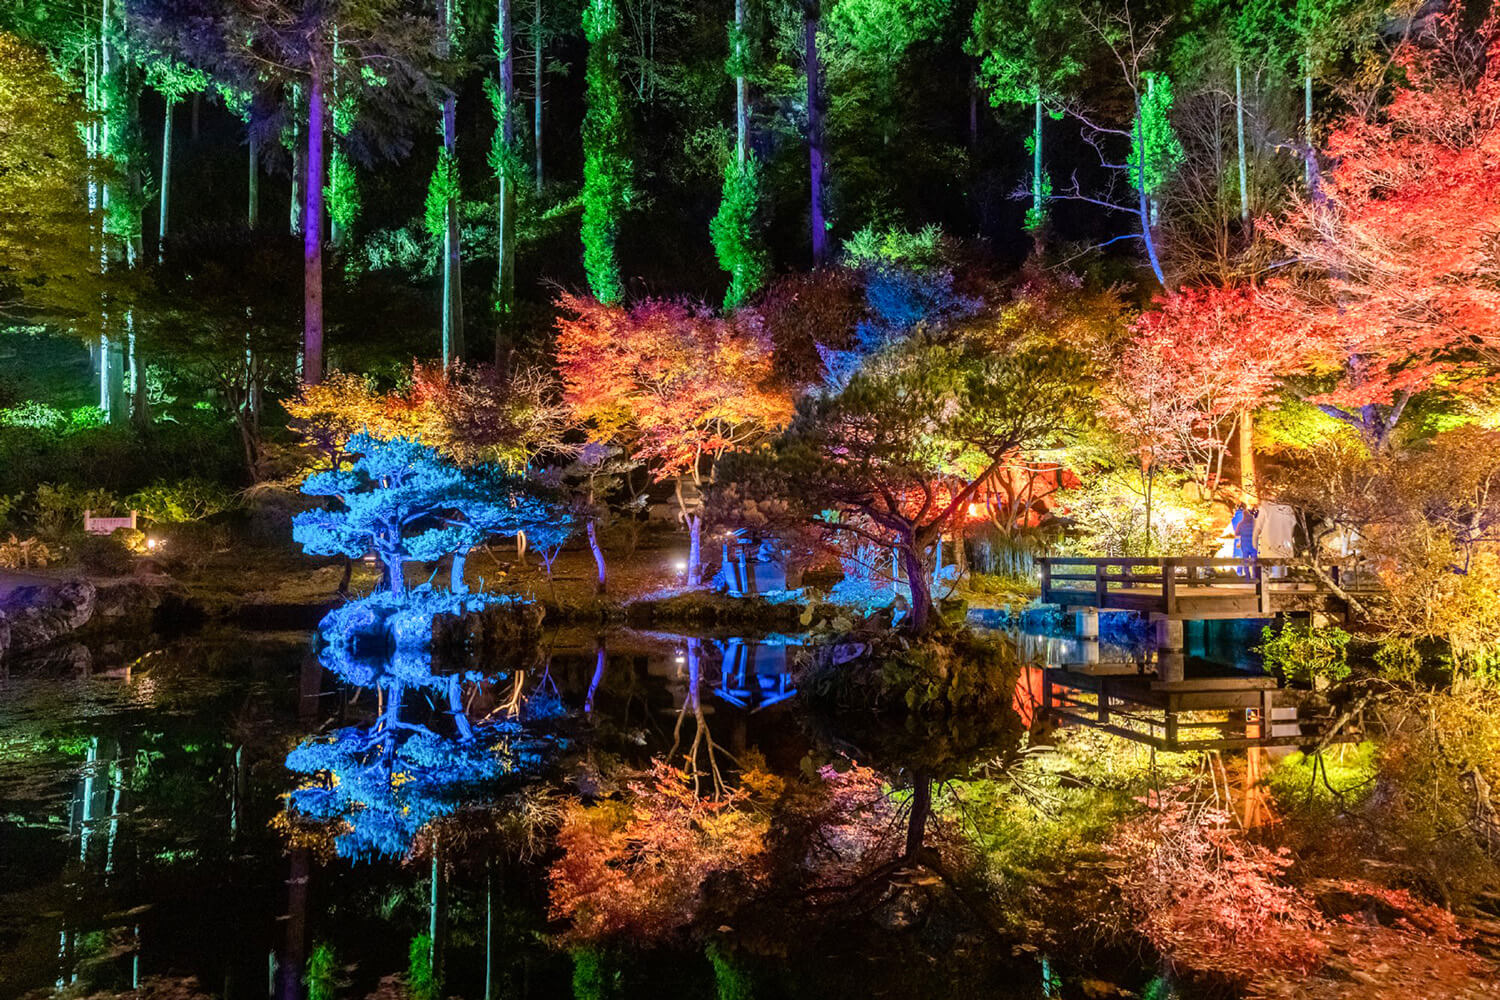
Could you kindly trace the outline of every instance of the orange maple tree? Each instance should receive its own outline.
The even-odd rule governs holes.
[[[559,299],[557,354],[565,404],[597,441],[619,443],[660,482],[676,481],[678,501],[690,532],[688,585],[696,585],[701,579],[701,505],[683,492],[684,482],[700,488],[713,478],[714,464],[724,453],[756,443],[791,419],[791,396],[773,373],[771,344],[756,313],[745,309],[722,317],[702,306],[680,301],[645,300],[629,307],[607,305],[590,298],[563,293]]]

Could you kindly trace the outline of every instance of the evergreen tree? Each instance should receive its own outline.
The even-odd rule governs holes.
[[[727,68],[736,83],[736,141],[733,155],[726,164],[720,208],[710,224],[710,234],[720,266],[731,275],[724,302],[725,309],[738,308],[763,286],[769,273],[769,259],[761,238],[759,212],[760,168],[748,148],[749,112],[748,96],[749,50],[745,25],[745,0],[736,0],[734,21],[729,30],[730,52]]]
[[[982,0],[974,14],[968,48],[980,58],[980,79],[993,106],[1030,105],[1033,111],[1033,128],[1027,143],[1034,164],[1030,179],[1031,203],[1024,222],[1027,229],[1038,234],[1044,225],[1051,183],[1044,169],[1043,117],[1061,118],[1061,102],[1083,69],[1085,29],[1075,6],[1039,0]]]
[[[624,290],[615,248],[621,219],[630,199],[631,165],[628,153],[628,127],[620,74],[621,37],[618,11],[614,0],[588,0],[583,12],[584,31],[589,47],[585,72],[586,106],[582,130],[584,160],[582,240],[584,248],[584,266],[592,293],[602,302],[613,305],[623,301]]]

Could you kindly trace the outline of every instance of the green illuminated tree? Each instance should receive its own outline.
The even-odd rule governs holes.
[[[726,164],[720,208],[710,224],[710,234],[720,267],[731,275],[724,302],[726,310],[739,307],[764,285],[769,272],[769,258],[762,239],[759,206],[761,169],[748,148],[749,115],[748,76],[751,70],[745,23],[745,0],[736,0],[734,21],[729,28],[730,50],[726,68],[735,81],[736,99],[736,140],[734,154]]]
[[[186,96],[203,92],[209,82],[203,71],[167,56],[160,56],[147,63],[146,81],[163,96],[165,103],[159,187],[158,257],[161,253],[161,246],[168,236],[171,177],[171,153],[175,107]]]
[[[1040,0],[981,0],[973,18],[968,49],[980,58],[980,80],[987,89],[990,102],[997,107],[1020,104],[1032,106],[1034,114],[1033,130],[1027,144],[1034,163],[1030,180],[1031,204],[1026,216],[1026,228],[1037,233],[1044,224],[1051,183],[1043,168],[1043,116],[1061,117],[1060,102],[1083,69],[1085,28],[1075,6]]]
[[[584,161],[582,240],[584,248],[584,265],[591,291],[600,302],[617,305],[623,299],[624,291],[616,251],[621,216],[629,204],[631,184],[631,164],[627,150],[629,132],[620,75],[622,41],[616,0],[589,0],[583,10],[583,27],[589,46],[585,71],[586,107],[582,129]]]
[[[516,128],[517,113],[514,52],[514,28],[512,18],[512,0],[497,0],[497,17],[494,29],[494,50],[498,71],[498,80],[486,78],[484,86],[496,126],[489,155],[489,165],[495,174],[498,186],[496,206],[497,243],[497,264],[495,288],[495,305],[497,324],[495,359],[497,365],[502,363],[507,345],[503,329],[514,307],[515,279],[517,191],[522,175]]]
[[[1084,139],[1098,154],[1101,166],[1128,185],[1129,193],[1117,192],[1115,182],[1101,195],[1083,192],[1076,178],[1068,190],[1057,197],[1084,202],[1134,217],[1137,229],[1131,236],[1139,239],[1152,272],[1160,286],[1167,286],[1155,235],[1159,211],[1157,193],[1184,158],[1183,148],[1172,126],[1173,89],[1167,75],[1152,68],[1170,20],[1167,16],[1141,23],[1127,5],[1117,10],[1105,9],[1082,15],[1090,32],[1105,46],[1111,61],[1117,68],[1133,114],[1128,124],[1115,124],[1110,118],[1071,104],[1065,111],[1082,125]],[[1127,148],[1124,163],[1115,160],[1117,145]]]
[[[12,35],[0,33],[0,152],[0,317],[21,322],[40,314],[87,328],[86,319],[94,314],[101,291],[97,245],[104,224],[102,207],[90,207],[88,193],[109,167],[89,160],[81,131],[89,120],[75,90],[55,72],[44,51]]]

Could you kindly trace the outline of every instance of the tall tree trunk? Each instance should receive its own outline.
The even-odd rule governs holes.
[[[703,516],[701,512],[688,515],[688,521],[690,544],[689,549],[687,575],[687,586],[691,588],[698,587],[702,581],[702,556],[701,537]]]
[[[257,138],[252,128],[248,133],[247,209],[247,227],[252,230],[258,228],[259,176],[258,162],[259,156]]]
[[[543,9],[542,0],[534,0],[534,57],[533,135],[535,158],[535,184],[537,193],[541,194],[543,187],[543,78],[544,74],[543,41]]]
[[[291,175],[289,209],[289,232],[293,235],[301,235],[302,202],[303,198],[302,185],[305,172],[305,159],[300,132],[300,86],[293,84],[290,97],[292,126],[291,159]]]
[[[1045,208],[1045,202],[1043,178],[1043,103],[1039,92],[1034,107],[1033,158],[1033,202],[1034,224],[1039,229]]]
[[[308,127],[306,149],[306,171],[304,189],[303,232],[304,254],[304,335],[302,380],[305,385],[317,384],[322,378],[324,335],[323,308],[323,248],[322,229],[324,205],[324,105],[320,69],[314,61],[310,78],[308,97]]]
[[[909,860],[915,857],[922,848],[925,837],[925,828],[931,812],[932,796],[932,777],[924,770],[917,770],[913,776],[913,792],[911,802],[911,809],[905,843],[904,858]]]
[[[462,359],[464,353],[461,272],[461,247],[458,199],[449,196],[446,203],[443,248],[443,285],[442,352],[445,367],[450,368]],[[444,154],[449,158],[450,170],[457,170],[456,147],[456,95],[451,92],[443,99],[441,113],[441,129]],[[452,28],[452,0],[440,0],[439,55],[444,59],[448,58]]]
[[[468,593],[468,588],[465,578],[465,568],[468,550],[464,549],[453,552],[450,568],[450,590],[454,593]]]
[[[735,79],[736,93],[736,162],[743,168],[747,155],[749,110],[748,103],[748,82],[744,72],[744,52],[743,37],[745,12],[744,8],[745,0],[735,0],[735,50],[734,54],[737,70]]]
[[[1240,486],[1241,491],[1248,501],[1253,501],[1256,495],[1256,482],[1254,458],[1254,446],[1253,415],[1251,410],[1245,409],[1239,414],[1236,433]]]
[[[1245,119],[1242,64],[1237,60],[1235,64],[1235,88],[1238,176],[1241,220],[1248,229],[1250,222],[1250,208],[1248,184],[1248,170],[1246,154]]]
[[[499,187],[497,203],[497,273],[495,290],[498,322],[495,343],[496,366],[500,366],[508,344],[505,332],[514,303],[515,286],[516,142],[515,113],[516,109],[513,47],[512,0],[498,0],[499,91],[501,102],[500,139],[503,146],[503,156],[497,167]]]
[[[810,164],[810,218],[812,254],[814,266],[821,266],[827,261],[827,229],[823,203],[825,159],[821,81],[822,70],[817,41],[820,18],[820,5],[818,0],[804,0],[805,66],[807,81],[807,97],[808,137]]]
[[[1313,161],[1313,80],[1311,68],[1311,57],[1309,53],[1307,70],[1304,77],[1304,126],[1303,137],[1306,148],[1305,159],[1305,182],[1310,192],[1314,189],[1315,179]]]
[[[169,96],[165,102],[160,181],[158,236],[158,261],[161,261],[168,232],[169,208],[169,199],[171,180],[171,154],[174,114],[177,99]]]

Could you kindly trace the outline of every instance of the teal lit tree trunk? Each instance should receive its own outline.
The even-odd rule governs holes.
[[[301,236],[302,200],[303,202],[302,181],[305,170],[304,152],[300,132],[300,86],[293,84],[290,90],[289,105],[289,116],[291,120],[290,153],[291,164],[290,173],[290,192],[288,216],[289,234]]]
[[[442,252],[443,298],[442,327],[442,353],[444,366],[450,368],[463,359],[464,347],[461,271],[461,241],[459,225],[458,169],[456,154],[456,95],[451,90],[443,100],[441,110],[442,155],[449,177],[444,191]],[[446,60],[450,52],[453,27],[453,0],[440,0],[439,57]]]
[[[617,304],[623,300],[624,292],[616,250],[620,221],[628,200],[630,165],[627,154],[627,130],[623,89],[620,79],[621,41],[618,12],[614,0],[588,0],[583,13],[584,32],[589,45],[585,71],[586,105],[582,131],[584,153],[583,210],[581,233],[585,271],[592,292],[602,303]]]
[[[1043,119],[1044,113],[1043,102],[1039,92],[1034,103],[1033,162],[1033,176],[1032,181],[1033,191],[1032,218],[1028,220],[1029,227],[1035,231],[1041,228],[1045,215],[1045,203],[1043,163]]]
[[[304,337],[302,367],[302,382],[311,386],[321,381],[324,343],[323,302],[323,249],[322,226],[324,210],[324,102],[320,69],[314,61],[308,89],[308,125],[305,161],[304,206],[302,215],[304,255]]]
[[[167,96],[165,102],[161,163],[158,230],[158,260],[161,260],[168,233],[171,178],[171,155],[173,134],[174,112],[178,99],[173,96]]]
[[[1243,69],[1241,61],[1237,59],[1235,65],[1235,90],[1238,179],[1241,221],[1248,228],[1250,224],[1250,209],[1245,129],[1245,116],[1243,82]]]
[[[533,134],[535,169],[535,190],[540,194],[543,188],[543,122],[544,36],[543,7],[542,0],[534,0],[534,22],[535,40],[533,54],[534,91],[533,98]]]
[[[491,164],[498,181],[497,210],[497,264],[495,292],[497,320],[495,347],[496,367],[502,366],[509,346],[506,330],[514,305],[515,285],[515,231],[517,168],[515,113],[516,108],[513,44],[512,0],[498,0],[495,44],[499,82],[490,94],[497,127],[491,154]]]
[[[1309,191],[1312,191],[1315,183],[1313,141],[1313,91],[1312,58],[1310,52],[1307,57],[1308,64],[1304,77],[1304,130],[1303,139],[1305,147],[1304,158],[1304,173],[1305,183]]]

